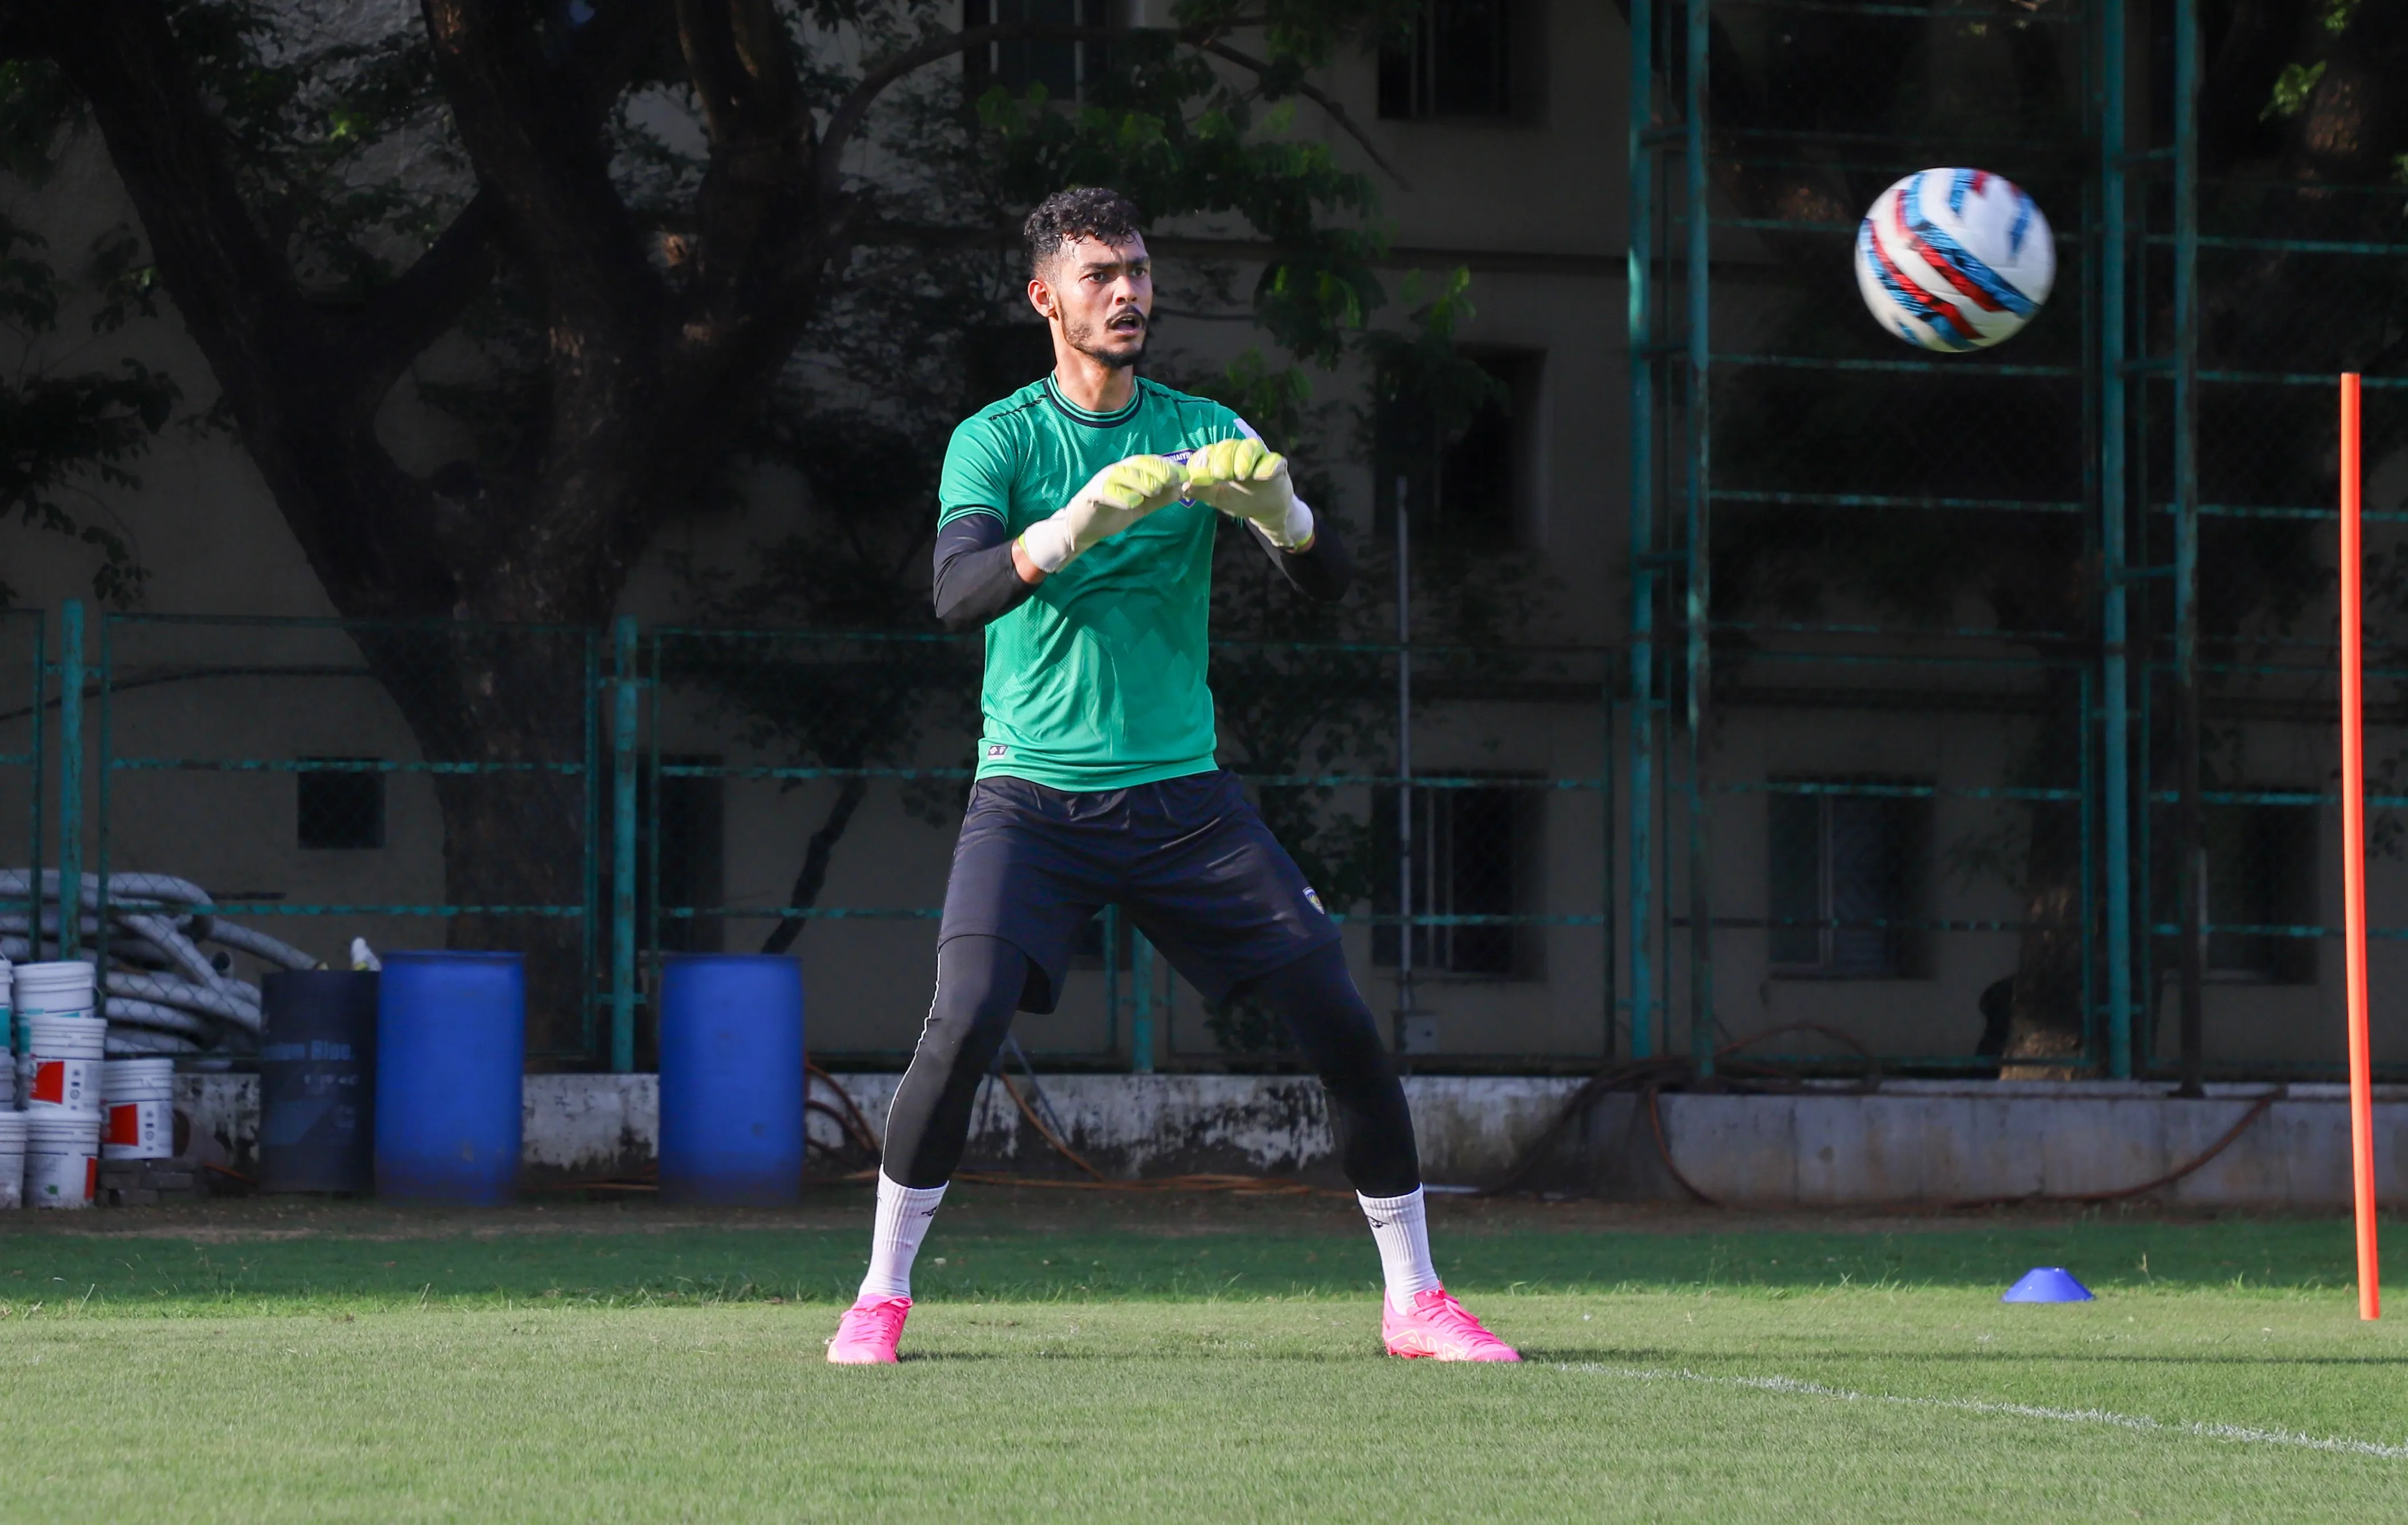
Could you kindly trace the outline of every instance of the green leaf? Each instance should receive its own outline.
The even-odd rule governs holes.
[[[2293,64],[2286,66],[2275,82],[2272,98],[2260,114],[2260,121],[2286,120],[2296,116],[2306,107],[2327,67],[2326,62],[2321,60],[2312,64]]]

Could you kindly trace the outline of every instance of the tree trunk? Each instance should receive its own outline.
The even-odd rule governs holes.
[[[857,776],[846,777],[821,825],[809,840],[805,856],[785,903],[792,908],[806,909],[813,907],[824,887],[832,853],[867,791],[867,780]],[[761,952],[767,954],[785,953],[808,924],[806,918],[790,916],[781,919],[762,945]]]
[[[354,633],[361,648],[417,739],[422,762],[436,765],[435,791],[443,820],[444,902],[452,907],[491,907],[446,916],[444,937],[452,948],[516,951],[526,955],[529,1055],[566,1059],[590,1050],[586,1019],[600,952],[588,942],[599,913],[592,856],[595,777],[591,743],[589,634],[582,630],[463,623],[368,627]]]

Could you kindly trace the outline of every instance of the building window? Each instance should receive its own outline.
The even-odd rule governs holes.
[[[1529,788],[1469,784],[1412,790],[1413,913],[1432,917],[1521,917],[1538,914],[1541,793]],[[1537,927],[1508,922],[1415,926],[1411,945],[1414,968],[1432,973],[1498,978],[1538,978],[1543,943]],[[1395,917],[1399,909],[1400,870],[1397,847],[1398,805],[1396,789],[1383,787],[1373,791],[1373,907],[1375,914]],[[1393,923],[1373,928],[1374,963],[1397,965],[1400,929]]]
[[[1931,836],[1930,798],[1844,792],[1850,789],[1914,784],[1910,779],[1778,780],[1768,798],[1770,963],[1777,976],[1865,979],[1918,977],[1925,973],[1927,872]]]
[[[724,904],[725,777],[716,772],[687,774],[679,769],[721,769],[725,759],[718,754],[666,754],[641,760],[636,791],[636,919],[642,935],[656,937],[659,952],[720,952],[725,946],[725,919],[717,913]],[[615,761],[606,750],[598,775],[601,842],[600,860],[607,867],[615,855],[616,825],[609,803],[613,798]]]
[[[995,43],[964,55],[965,80],[972,101],[998,86],[1016,93],[1041,85],[1052,101],[1078,101],[1085,87],[1106,72],[1108,49],[1104,44],[1080,41],[1020,39]],[[1102,27],[1111,23],[1111,11],[1107,0],[964,0],[965,28],[996,24]]]
[[[2208,974],[2221,980],[2287,984],[2314,983],[2317,975],[2318,939],[2269,930],[2219,931],[2215,928],[2284,929],[2315,927],[2320,919],[2317,894],[2319,810],[2312,805],[2244,804],[2204,806],[2201,820],[2206,866],[2209,933],[2205,962]]]
[[[297,839],[300,848],[337,850],[381,849],[385,845],[385,775],[381,759],[351,757],[316,757],[300,760],[305,763],[343,765],[320,768],[307,767],[296,773]]]
[[[1380,385],[1374,418],[1374,515],[1379,533],[1391,537],[1400,492],[1416,530],[1454,543],[1500,549],[1521,548],[1533,538],[1538,415],[1543,354],[1538,351],[1484,350],[1466,353],[1498,386],[1453,438],[1440,438],[1426,400],[1393,384]]]
[[[1424,0],[1408,40],[1400,39],[1380,50],[1377,109],[1382,119],[1530,121],[1536,116],[1536,85],[1542,73],[1536,65],[1543,29],[1532,0]]]

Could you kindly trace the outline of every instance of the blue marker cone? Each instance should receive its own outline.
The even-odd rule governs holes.
[[[2002,1295],[2001,1302],[2044,1304],[2093,1301],[2094,1294],[2062,1267],[2036,1267],[2027,1273]]]

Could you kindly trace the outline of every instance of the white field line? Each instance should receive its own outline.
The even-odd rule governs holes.
[[[2107,1426],[2144,1432],[2187,1435],[2245,1444],[2266,1445],[2390,1460],[2408,1460],[2408,1445],[2396,1445],[2222,1423],[2159,1419],[2094,1408],[2077,1409],[1984,1400],[1930,1398],[1860,1392],[1793,1377],[1717,1375],[1687,1370],[1632,1368],[1593,1363],[1556,1363],[1556,1370],[1641,1381],[1677,1381],[1851,1403],[1863,1403]]]

